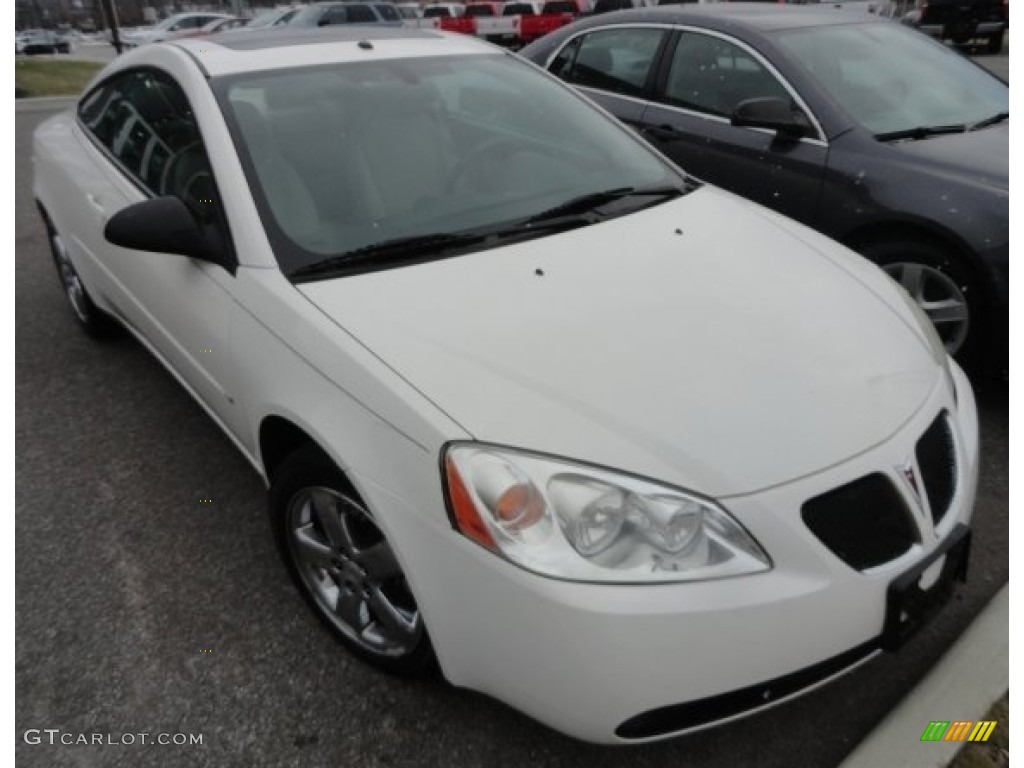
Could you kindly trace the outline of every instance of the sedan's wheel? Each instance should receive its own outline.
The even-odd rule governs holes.
[[[271,507],[278,544],[295,581],[320,618],[355,654],[389,671],[407,673],[427,671],[433,664],[433,655],[420,612],[389,541],[336,467],[318,450],[305,448],[282,462],[270,491]]]
[[[961,287],[950,276],[931,266],[913,262],[894,262],[884,266],[885,271],[901,285],[921,307],[932,322],[949,353],[956,354],[962,346],[967,337],[969,328],[969,312],[967,300]]]
[[[96,337],[107,337],[117,328],[114,321],[94,304],[71,260],[64,240],[48,220],[44,218],[52,254],[65,295],[72,310],[81,327],[90,335]]]
[[[948,353],[963,362],[975,354],[980,338],[979,327],[983,318],[980,308],[980,292],[969,271],[954,257],[946,251],[926,242],[909,240],[896,240],[868,245],[859,249],[866,256],[877,263],[906,290],[931,320]]]

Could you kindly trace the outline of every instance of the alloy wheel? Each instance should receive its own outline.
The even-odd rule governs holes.
[[[918,304],[932,322],[948,353],[952,356],[960,349],[968,335],[970,316],[968,302],[964,291],[951,276],[931,266],[915,262],[891,262],[882,268],[901,285]]]
[[[89,310],[84,287],[68,255],[67,250],[60,235],[54,232],[50,235],[53,252],[65,293],[72,308],[79,320],[84,323],[89,323]]]
[[[424,632],[420,614],[392,549],[373,519],[362,505],[345,495],[328,487],[308,487],[296,492],[287,507],[287,544],[301,580],[328,621],[353,642],[372,655],[394,657],[407,655],[416,649]]]

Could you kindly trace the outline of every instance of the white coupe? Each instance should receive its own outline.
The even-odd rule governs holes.
[[[449,682],[487,693],[568,734],[607,744],[652,740],[734,718],[798,694],[905,640],[947,597],[965,572],[978,467],[978,417],[970,385],[914,302],[880,269],[804,226],[689,177],[586,99],[520,58],[464,35],[362,27],[226,35],[147,46],[120,57],[99,74],[72,111],[47,120],[34,135],[35,192],[73,316],[93,336],[123,325],[158,358],[227,433],[268,484],[272,527],[294,581],[315,612],[353,653],[392,672],[440,670]]]

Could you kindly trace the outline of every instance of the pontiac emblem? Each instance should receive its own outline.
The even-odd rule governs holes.
[[[919,505],[922,503],[921,494],[916,475],[911,461],[907,460],[904,464],[899,467],[902,474],[914,492]]]

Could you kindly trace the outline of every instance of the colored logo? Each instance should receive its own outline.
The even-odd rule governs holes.
[[[905,479],[911,487],[917,499],[918,504],[921,505],[921,494],[911,460],[908,460],[903,464],[899,468]]]
[[[954,741],[984,742],[989,739],[996,726],[997,721],[980,721],[976,723],[972,721],[931,721],[926,728],[920,739],[923,742]]]

